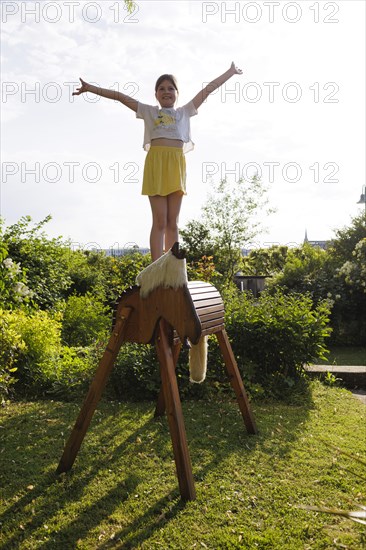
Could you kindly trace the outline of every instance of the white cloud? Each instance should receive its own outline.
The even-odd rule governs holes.
[[[9,17],[2,30],[2,81],[18,85],[18,91],[8,95],[1,105],[3,130],[3,161],[47,164],[53,162],[99,163],[105,174],[103,185],[85,183],[53,185],[45,181],[36,185],[29,176],[26,184],[14,183],[2,187],[2,213],[10,223],[28,212],[38,217],[53,213],[52,231],[69,235],[80,242],[97,241],[106,246],[116,240],[148,244],[150,220],[148,201],[139,195],[144,157],[142,149],[143,124],[124,106],[102,99],[94,105],[81,97],[72,97],[66,82],[77,82],[79,76],[108,88],[117,82],[121,89],[129,83],[140,101],[154,103],[154,83],[162,72],[173,72],[178,77],[181,106],[197,93],[203,83],[223,72],[232,60],[244,69],[244,74],[234,78],[201,108],[198,116],[192,119],[192,133],[197,148],[186,157],[189,171],[188,192],[182,208],[181,225],[198,214],[210,185],[203,177],[203,163],[213,161],[230,169],[237,163],[259,162],[263,169],[263,181],[270,181],[264,163],[279,162],[280,166],[270,187],[271,200],[279,206],[279,212],[266,221],[270,231],[266,238],[287,241],[290,237],[302,240],[305,224],[312,238],[329,238],[335,226],[344,224],[359,211],[357,202],[364,179],[364,4],[356,1],[341,4],[337,23],[326,24],[323,19],[333,13],[322,3],[301,2],[302,18],[296,23],[288,23],[282,16],[283,1],[272,24],[268,19],[268,9],[262,1],[256,3],[263,11],[258,23],[248,23],[243,16],[244,3],[226,3],[226,9],[240,4],[241,13],[237,24],[232,14],[224,23],[223,3],[214,3],[220,11],[203,23],[203,2],[138,2],[140,10],[131,19],[121,10],[118,23],[114,22],[116,2],[99,2],[103,17],[96,23],[88,22],[82,10],[88,2],[80,2],[72,24],[64,10],[59,23],[20,21],[20,16]],[[117,162],[126,177],[128,163],[135,162],[139,172],[138,182],[113,184],[111,166]],[[298,163],[304,173],[301,180],[293,184],[283,179],[282,169],[289,162]],[[245,96],[248,83],[257,83],[262,95],[255,104]],[[331,171],[323,167],[331,161],[339,165],[338,184],[324,181]],[[291,82],[296,83],[302,94],[298,103],[291,103],[282,96],[296,91]],[[60,100],[52,103],[52,89],[46,87],[53,82],[59,86]],[[269,101],[269,82],[276,83],[274,101]],[[314,170],[308,168],[318,162],[320,182],[314,181]],[[38,85],[40,98],[25,92]],[[326,102],[332,90],[339,103]],[[314,22],[316,8],[319,12],[319,23]],[[237,88],[239,98],[229,93]],[[338,90],[327,83],[337,83]]]

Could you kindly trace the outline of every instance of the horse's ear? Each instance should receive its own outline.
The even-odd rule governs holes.
[[[172,254],[178,259],[184,259],[186,255],[186,253],[185,249],[179,249],[179,242],[175,242],[172,248],[171,249]]]

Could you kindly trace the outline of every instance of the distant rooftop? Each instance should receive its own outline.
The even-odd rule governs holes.
[[[118,257],[124,256],[132,253],[136,252],[140,253],[144,255],[150,252],[150,248],[141,248],[136,245],[137,246],[118,248],[103,249],[103,250],[107,256]]]
[[[115,247],[111,247],[107,249],[103,249],[96,247],[91,250],[97,251],[104,252],[107,256],[118,257],[124,256],[136,252],[138,252],[144,255],[148,254],[150,251],[150,249],[146,247],[139,247],[135,242],[128,242],[122,248]],[[292,242],[287,245],[285,244],[280,245],[279,243],[274,243],[280,246],[291,246],[291,248],[298,247],[306,243],[315,248],[316,247],[326,250],[329,246],[331,242],[330,240],[308,240],[307,230],[305,230],[305,235],[303,243],[296,244]],[[248,256],[253,250],[253,248],[243,248],[241,251],[244,257]],[[257,248],[268,248],[268,246],[264,246],[262,247],[258,246]]]

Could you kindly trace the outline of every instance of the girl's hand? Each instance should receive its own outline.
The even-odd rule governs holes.
[[[88,91],[87,88],[88,88],[88,84],[80,78],[79,79],[81,83],[81,84],[80,88],[77,88],[77,91],[72,93],[72,95],[79,95]]]
[[[243,72],[242,70],[237,67],[236,66],[234,63],[233,61],[230,68],[233,74],[242,74]]]

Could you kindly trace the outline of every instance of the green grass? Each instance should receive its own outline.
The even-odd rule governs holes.
[[[323,361],[319,360],[319,364],[325,364],[343,366],[341,365],[358,366],[366,366],[366,347],[334,347],[330,349],[330,353],[327,356],[327,361]]]
[[[71,472],[56,477],[55,471],[67,438],[79,410],[79,404],[54,402],[11,403],[0,410],[2,446],[0,453],[2,498],[1,515],[1,549],[100,549],[119,548],[170,549],[265,549],[272,550],[361,549],[366,542],[365,527],[345,518],[302,509],[306,505],[353,510],[366,503],[365,466],[357,458],[365,461],[365,425],[366,407],[345,389],[325,387],[313,381],[310,394],[297,406],[274,403],[255,404],[253,408],[260,432],[258,436],[247,435],[236,403],[227,397],[215,402],[185,402],[183,407],[198,499],[184,504],[180,500],[166,419],[153,419],[154,403],[125,404],[101,402]]]

